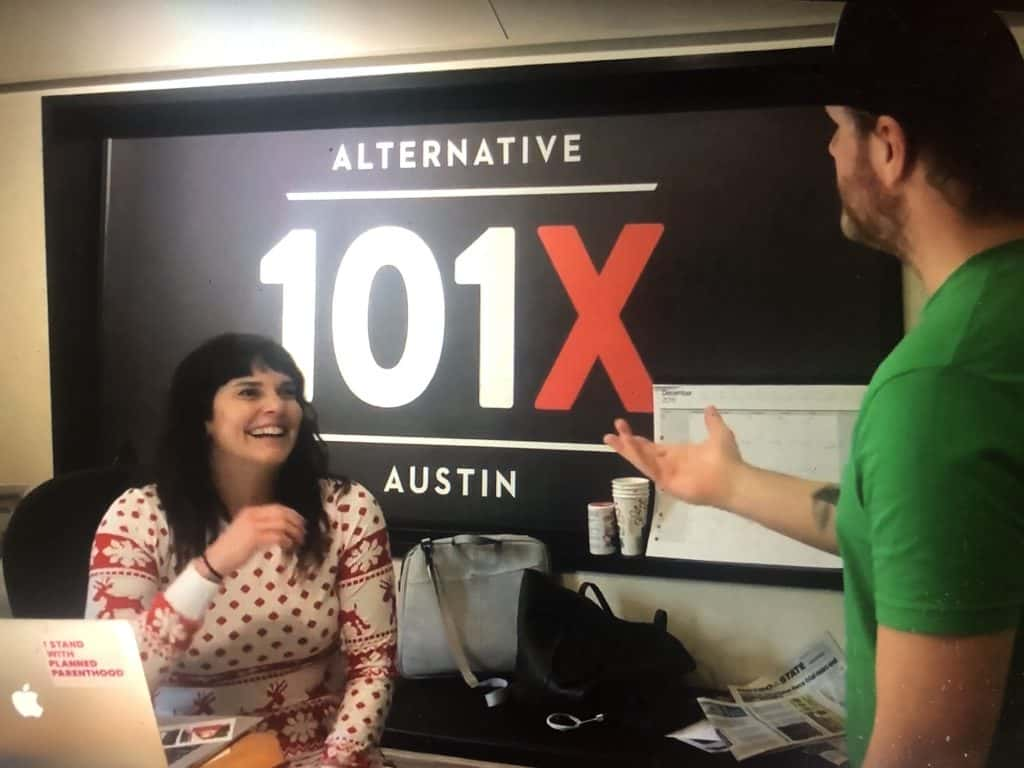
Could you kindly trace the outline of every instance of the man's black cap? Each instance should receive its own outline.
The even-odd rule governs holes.
[[[1017,42],[1000,17],[980,3],[907,0],[886,2],[851,1],[845,5],[837,25],[832,51],[831,102],[879,114],[888,114],[898,118],[908,110],[956,114],[961,111],[995,114],[1024,107],[1024,60]]]

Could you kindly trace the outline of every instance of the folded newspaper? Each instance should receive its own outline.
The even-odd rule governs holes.
[[[730,699],[697,698],[707,720],[668,735],[709,752],[730,751],[738,761],[767,752],[804,747],[832,765],[842,766],[847,764],[845,744],[845,657],[833,637],[826,635],[803,652],[776,678],[761,678],[741,686],[729,686]]]

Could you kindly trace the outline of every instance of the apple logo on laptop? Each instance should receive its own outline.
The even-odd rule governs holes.
[[[30,685],[26,682],[21,689],[12,693],[11,698],[15,709],[22,717],[29,718],[38,718],[42,716],[44,709],[38,704],[38,694],[30,689]]]

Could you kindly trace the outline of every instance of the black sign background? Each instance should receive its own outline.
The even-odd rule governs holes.
[[[115,140],[111,152],[103,291],[103,446],[108,455],[127,439],[149,454],[167,381],[176,362],[201,340],[224,330],[253,331],[281,338],[281,286],[260,284],[259,260],[293,228],[311,228],[317,232],[317,278],[315,403],[324,433],[595,443],[624,409],[600,362],[591,371],[571,411],[536,410],[533,402],[577,315],[536,231],[542,225],[573,225],[600,271],[624,224],[661,223],[665,230],[622,313],[623,322],[655,383],[864,383],[896,339],[892,309],[898,272],[890,260],[845,241],[839,233],[834,174],[826,149],[831,127],[820,108],[790,107],[532,121]],[[586,501],[609,497],[609,481],[629,468],[612,454],[494,448],[331,443],[332,467],[361,481],[378,495],[393,529],[523,530],[584,535]],[[435,256],[444,288],[446,327],[441,361],[428,389],[409,405],[393,408],[368,407],[349,391],[337,370],[331,333],[331,300],[340,259],[357,235],[382,224],[408,228],[424,240]],[[515,228],[515,403],[511,409],[482,409],[477,401],[480,290],[454,282],[454,259],[490,227]],[[499,162],[494,166],[400,169],[357,171],[331,171],[339,142],[344,142],[354,163],[357,142],[464,138],[473,154],[480,138],[486,138]],[[615,184],[657,182],[657,191],[593,195],[444,199],[288,202],[286,192],[536,185]],[[395,364],[405,343],[406,290],[396,270],[384,268],[373,283],[370,305],[371,345],[381,366]],[[580,163],[541,162],[535,147],[529,165],[501,164],[494,137],[580,133]],[[409,489],[410,467],[431,473],[430,488],[420,495]],[[496,470],[515,479],[516,494],[495,498]],[[434,474],[447,466],[452,489],[446,496],[434,492]],[[641,412],[631,417],[638,430],[650,432],[651,416]],[[405,490],[384,492],[393,467]],[[458,467],[475,470],[463,496]],[[489,475],[487,496],[480,489],[483,468]]]

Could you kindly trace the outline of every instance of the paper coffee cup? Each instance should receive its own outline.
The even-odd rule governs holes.
[[[617,478],[612,481],[612,492],[615,505],[621,552],[625,556],[638,556],[643,554],[643,530],[647,522],[650,491],[650,480],[642,477],[632,477],[628,478]]]
[[[644,492],[649,491],[650,485],[650,480],[645,477],[624,477],[622,478],[616,478],[612,480],[612,485],[613,489],[618,489],[626,491],[631,491]]]
[[[641,534],[630,534],[620,536],[621,554],[626,557],[634,557],[643,555],[643,543]]]
[[[616,553],[618,534],[614,501],[602,501],[588,503],[588,541],[590,553],[596,555],[609,555]]]

